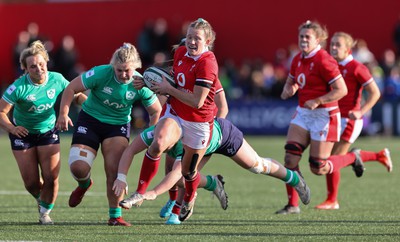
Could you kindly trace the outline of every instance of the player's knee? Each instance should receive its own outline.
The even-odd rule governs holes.
[[[70,170],[74,178],[79,181],[80,180],[84,180],[88,179],[89,176],[90,178],[90,171],[93,164],[95,158],[95,154],[89,150],[87,149],[76,147],[71,147],[69,157],[69,162]]]
[[[323,159],[309,156],[309,161],[310,169],[314,174],[319,175],[323,175],[327,173],[323,171],[327,168],[328,163],[327,159]]]
[[[40,186],[37,182],[31,181],[27,181],[29,182],[24,182],[24,186],[27,191],[31,193],[35,192],[40,190]]]
[[[299,156],[301,157],[306,147],[303,145],[297,142],[292,141],[288,141],[285,146],[286,153],[297,156]]]
[[[154,139],[149,148],[148,149],[149,154],[155,157],[160,156],[161,156],[164,151],[169,148],[166,144],[167,141],[163,139]]]
[[[254,166],[249,169],[248,170],[253,173],[258,174],[270,174],[271,170],[272,162],[270,158],[264,158],[260,157],[257,155],[256,161],[254,165]]]

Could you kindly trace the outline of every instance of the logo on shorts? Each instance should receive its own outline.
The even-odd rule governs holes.
[[[206,140],[202,140],[201,142],[203,146],[205,142],[205,141]]]
[[[182,60],[181,59],[178,63],[178,67],[179,66],[182,64]]]
[[[126,134],[127,130],[125,127],[121,127],[121,132],[124,134]]]
[[[323,130],[319,132],[319,134],[321,137],[326,135],[327,131]]]
[[[111,95],[113,91],[114,90],[110,87],[104,87],[102,91],[103,92],[107,94],[110,94]]]
[[[58,135],[57,134],[53,134],[52,137],[54,141],[57,141],[58,139]]]
[[[14,145],[17,146],[24,146],[24,144],[22,140],[18,139],[14,140]]]
[[[126,99],[129,100],[133,100],[136,94],[134,93],[136,92],[131,91],[127,91],[126,95]]]
[[[55,97],[55,93],[56,93],[55,89],[49,89],[51,90],[47,90],[47,94],[48,98],[53,99]]]
[[[87,127],[79,126],[77,130],[77,133],[87,134]]]

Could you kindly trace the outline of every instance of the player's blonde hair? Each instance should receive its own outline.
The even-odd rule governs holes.
[[[31,56],[40,55],[42,55],[45,61],[48,62],[49,60],[49,56],[47,51],[45,48],[44,44],[39,40],[36,40],[38,41],[34,41],[28,48],[26,48],[21,52],[19,60],[20,61],[20,65],[22,70],[27,70],[27,66],[26,59]]]
[[[345,44],[348,49],[351,49],[356,45],[357,41],[355,41],[351,35],[347,33],[343,32],[335,32],[332,37],[332,38],[335,37],[341,37],[345,40]]]
[[[142,63],[139,54],[137,50],[132,44],[128,43],[123,43],[123,45],[115,51],[109,63],[113,66],[118,63],[125,63],[132,62],[134,66],[134,70],[142,67]]]
[[[191,23],[189,26],[189,28],[199,29],[203,29],[205,34],[206,40],[210,40],[210,42],[208,46],[209,50],[212,50],[214,45],[214,42],[216,38],[216,33],[214,32],[212,27],[209,22],[202,18],[199,18]]]
[[[307,21],[301,24],[298,29],[299,31],[303,29],[313,29],[315,33],[317,39],[319,39],[322,46],[325,46],[326,42],[326,41],[328,38],[328,31],[326,27],[327,26],[321,26],[317,21],[313,21],[307,20]]]

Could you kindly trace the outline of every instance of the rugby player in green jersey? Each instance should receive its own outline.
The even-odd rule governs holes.
[[[39,41],[35,41],[27,48],[23,50],[20,56],[20,64],[25,73],[10,85],[4,93],[0,101],[0,125],[4,130],[8,132],[11,143],[11,148],[18,165],[26,190],[36,199],[39,206],[39,223],[45,225],[54,224],[49,215],[54,205],[58,192],[59,185],[58,181],[60,166],[60,148],[59,131],[55,128],[56,116],[54,108],[58,95],[67,87],[69,83],[60,73],[52,72],[47,70],[47,63],[49,59],[48,53],[43,44]],[[75,96],[75,100],[80,104],[86,100],[86,95],[77,92],[71,99]],[[8,117],[8,114],[13,107],[13,116],[11,121]]]
[[[134,84],[134,79],[142,76],[135,70],[141,67],[141,60],[135,47],[129,43],[125,43],[115,51],[109,64],[95,67],[74,79],[65,91],[62,97],[57,125],[62,130],[68,130],[68,125],[73,125],[71,120],[68,116],[69,109],[74,93],[90,90],[88,97],[83,105],[75,126],[69,158],[70,169],[73,176],[78,183],[78,187],[72,192],[69,201],[69,207],[76,207],[82,200],[85,193],[91,186],[93,182],[90,176],[90,171],[100,145],[102,154],[104,158],[104,164],[107,181],[107,195],[109,206],[109,216],[108,225],[132,226],[122,218],[122,212],[119,203],[124,196],[116,196],[112,189],[113,182],[117,177],[118,163],[124,150],[129,145],[131,113],[132,107],[135,102],[140,101],[148,112],[151,126],[158,121],[161,110],[160,102],[154,93],[149,88],[135,89]]]

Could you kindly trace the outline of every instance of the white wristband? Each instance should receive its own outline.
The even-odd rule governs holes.
[[[126,179],[126,175],[122,173],[118,173],[117,179],[127,184]]]

